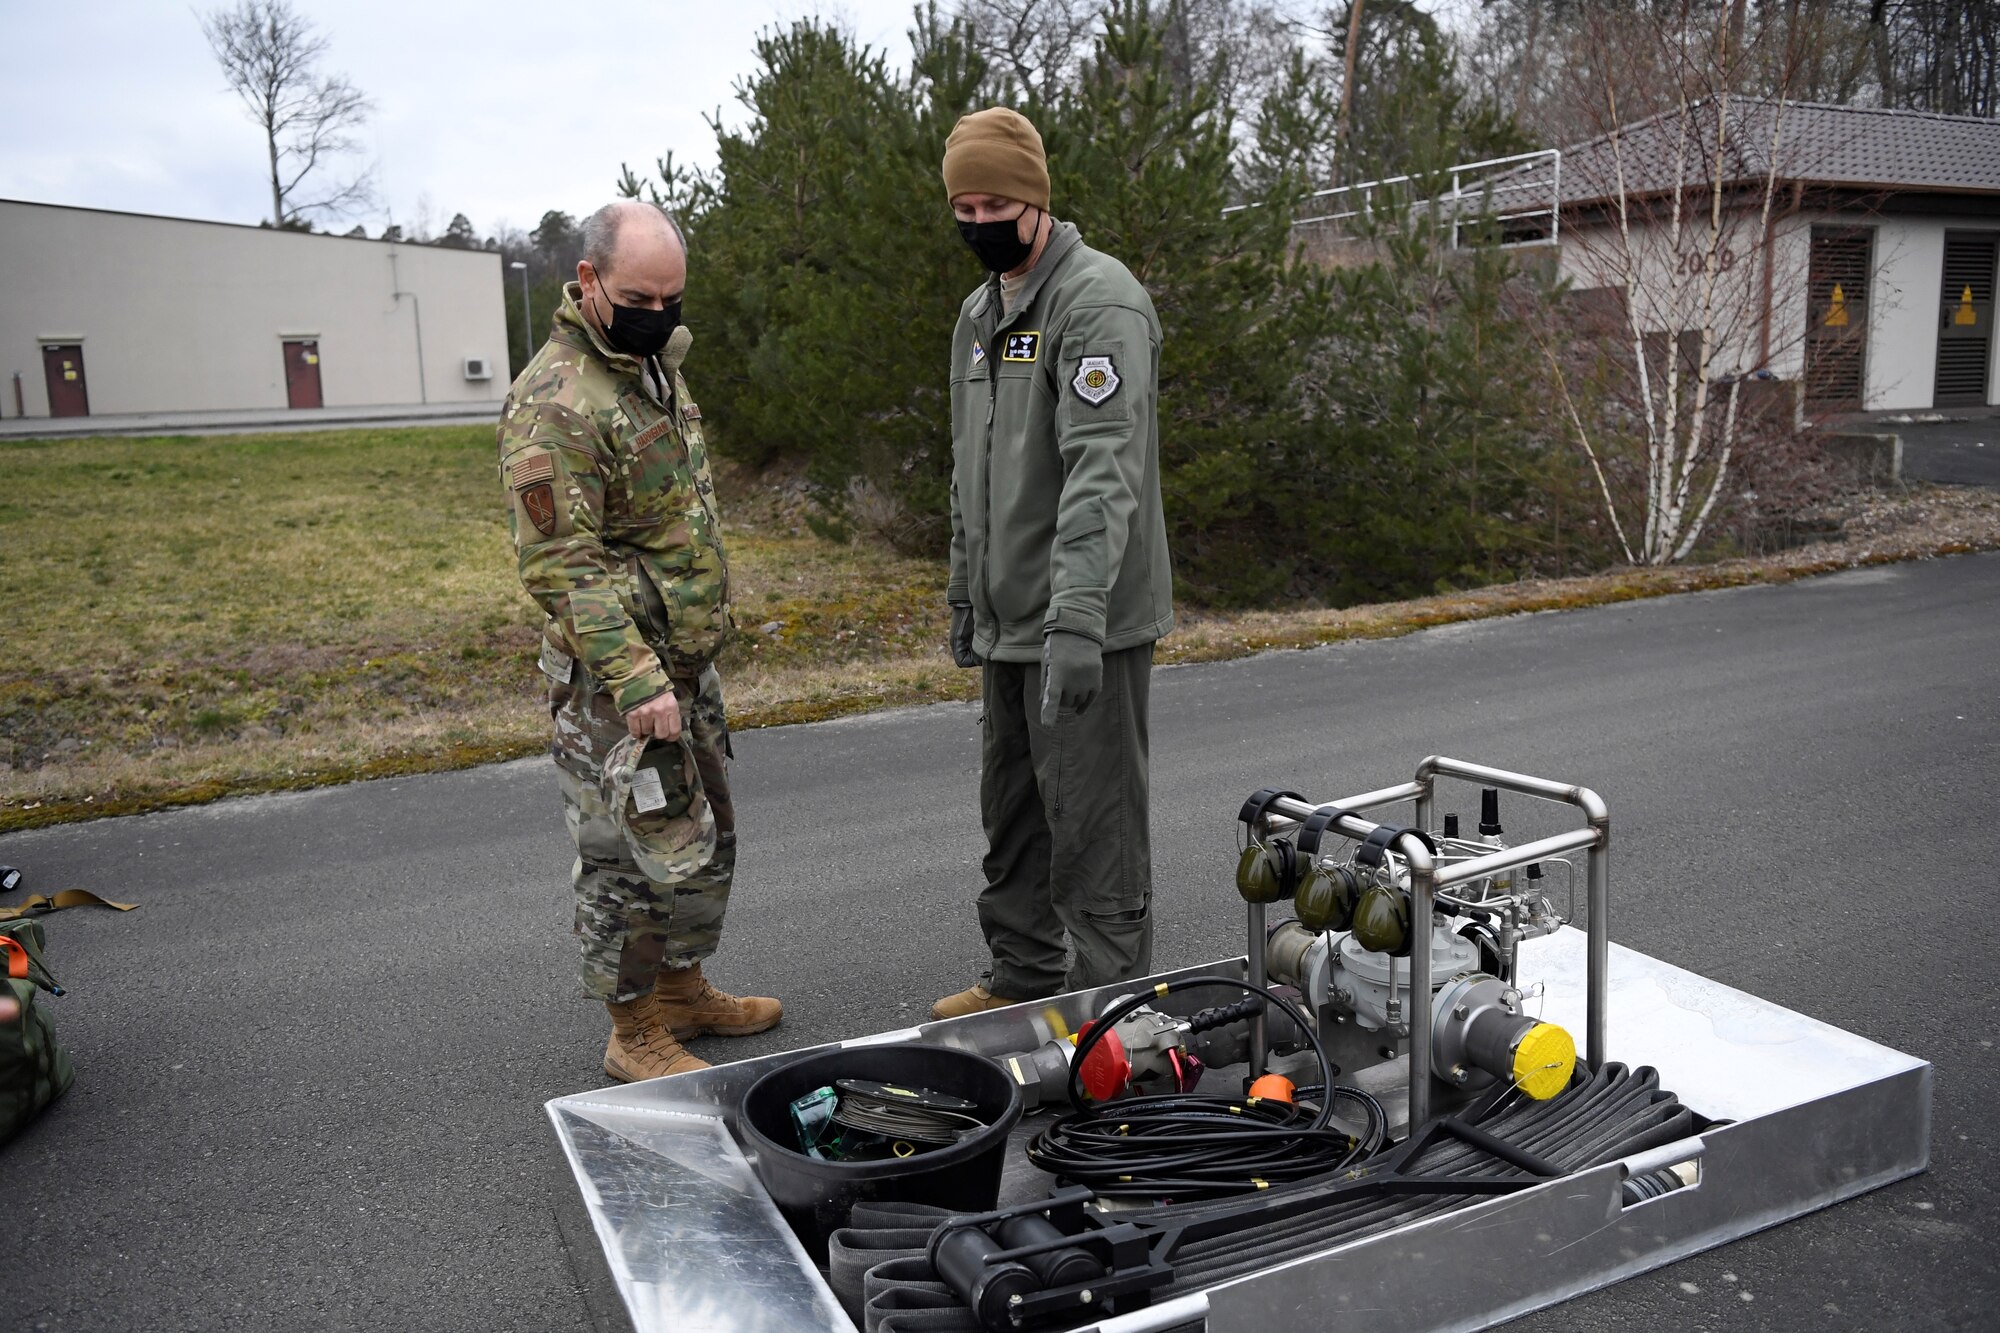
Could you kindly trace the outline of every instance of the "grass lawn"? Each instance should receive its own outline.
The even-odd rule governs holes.
[[[450,766],[535,752],[547,742],[534,665],[541,615],[519,586],[505,525],[491,429],[478,426],[237,436],[0,442],[7,487],[0,501],[0,603],[9,609],[11,650],[0,664],[0,830],[51,806],[127,809],[218,794]],[[961,696],[971,683],[944,658],[943,564],[902,559],[865,544],[837,545],[753,513],[727,527],[737,617],[747,631],[725,657],[731,704],[742,725],[825,716],[871,702]],[[893,681],[874,668],[894,662]]]
[[[0,830],[258,791],[444,768],[538,752],[547,744],[535,664],[540,614],[517,584],[487,426],[235,436],[0,442],[0,605],[7,609],[9,651],[0,663]],[[944,563],[903,558],[865,541],[842,545],[811,535],[794,491],[727,470],[719,478],[740,636],[722,662],[733,726],[818,719],[886,704],[973,697],[978,680],[945,657]],[[1970,490],[1915,492],[1857,505],[1844,540],[1753,561],[1521,583],[1374,607],[1193,615],[1162,646],[1161,661],[1203,660],[1356,637],[1378,637],[1451,621],[1790,577],[1851,564],[2000,546],[2000,497]]]

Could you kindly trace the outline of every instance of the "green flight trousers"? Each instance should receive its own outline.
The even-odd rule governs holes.
[[[1152,953],[1148,706],[1152,643],[1104,655],[1102,691],[1080,716],[1063,710],[1052,729],[1041,725],[1041,663],[985,662],[983,674],[981,806],[988,847],[977,910],[993,961],[984,983],[994,994],[1016,1000],[1036,999],[1147,975]]]

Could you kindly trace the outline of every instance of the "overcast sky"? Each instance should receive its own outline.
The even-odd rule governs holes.
[[[391,220],[410,225],[427,202],[433,232],[462,211],[485,236],[504,224],[530,229],[550,207],[581,215],[611,197],[621,161],[646,174],[662,152],[693,164],[712,164],[715,138],[702,118],[720,108],[726,122],[742,121],[732,85],[754,68],[754,38],[767,28],[813,12],[838,18],[857,36],[906,66],[913,0],[596,0],[574,6],[511,0],[293,0],[332,44],[323,68],[345,74],[376,103],[361,159],[375,165],[383,206],[359,218],[373,235]],[[0,197],[246,223],[269,216],[269,190],[261,132],[225,85],[190,5],[171,0],[0,0]],[[1423,8],[1450,12],[1454,0],[1433,0]]]
[[[679,160],[712,163],[714,139],[701,117],[718,109],[737,120],[732,83],[752,69],[758,31],[808,13],[836,14],[860,37],[906,64],[911,0],[604,0],[574,6],[509,0],[294,0],[332,44],[324,67],[344,73],[377,103],[363,137],[378,173],[385,211],[360,218],[374,234],[391,218],[408,223],[427,194],[437,231],[456,212],[465,212],[484,236],[503,223],[530,228],[549,207],[582,213],[611,197],[621,160],[644,172],[669,148]],[[0,197],[248,223],[270,215],[262,133],[224,85],[191,7],[169,0],[0,0]]]

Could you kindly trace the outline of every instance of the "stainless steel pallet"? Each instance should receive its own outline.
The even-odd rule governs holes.
[[[1309,1312],[1320,1328],[1389,1333],[1486,1328],[1921,1172],[1928,1166],[1932,1072],[1930,1064],[1608,941],[1608,818],[1591,792],[1450,760],[1430,759],[1413,783],[1337,803],[1351,811],[1413,798],[1420,828],[1429,822],[1432,776],[1506,780],[1510,789],[1577,806],[1590,827],[1514,850],[1473,874],[1564,850],[1588,850],[1591,931],[1568,928],[1521,945],[1520,977],[1542,983],[1540,1017],[1586,1036],[1589,1059],[1653,1066],[1686,1106],[1718,1124],[1698,1137],[1325,1250],[1095,1325],[1106,1333],[1136,1333],[1201,1319],[1212,1333],[1263,1333],[1274,1316]],[[734,1126],[737,1101],[757,1076],[801,1054],[790,1051],[650,1082],[561,1097],[546,1103],[625,1313],[636,1333],[766,1333],[854,1328],[757,1179]],[[1050,1009],[1069,1031],[1139,985],[1214,972],[1249,978],[1253,963],[1240,958],[1051,1000],[812,1048],[818,1051],[921,1040],[995,1055],[1034,1047],[1050,1035]],[[1621,1202],[1625,1178],[1692,1162],[1696,1183],[1628,1207]],[[1433,878],[1423,865],[1419,885],[1467,881],[1467,863]],[[1372,824],[1348,814],[1340,826],[1363,837]],[[1411,1072],[1421,1120],[1424,1085]]]

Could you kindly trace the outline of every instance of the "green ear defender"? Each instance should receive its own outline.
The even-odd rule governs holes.
[[[1271,903],[1280,898],[1277,872],[1266,849],[1258,844],[1253,843],[1242,850],[1236,873],[1236,883],[1239,893],[1247,903]]]
[[[1290,898],[1296,890],[1301,876],[1309,864],[1309,858],[1300,857],[1290,841],[1279,837],[1266,843],[1262,836],[1265,812],[1279,798],[1289,798],[1303,803],[1304,798],[1289,790],[1268,787],[1257,790],[1243,804],[1238,817],[1243,826],[1246,845],[1239,858],[1235,882],[1239,893],[1247,903],[1266,904]]]
[[[1411,906],[1407,892],[1388,888],[1377,884],[1362,893],[1354,909],[1352,927],[1354,938],[1366,949],[1399,957],[1408,956],[1410,950]]]
[[[1239,859],[1236,881],[1239,892],[1246,902],[1268,904],[1291,897],[1298,887],[1300,858],[1290,841],[1280,838],[1267,844],[1254,842],[1245,848]]]
[[[1330,867],[1315,866],[1307,872],[1296,893],[1294,906],[1299,924],[1316,933],[1347,930],[1353,927],[1361,880],[1350,867],[1342,865]]]

